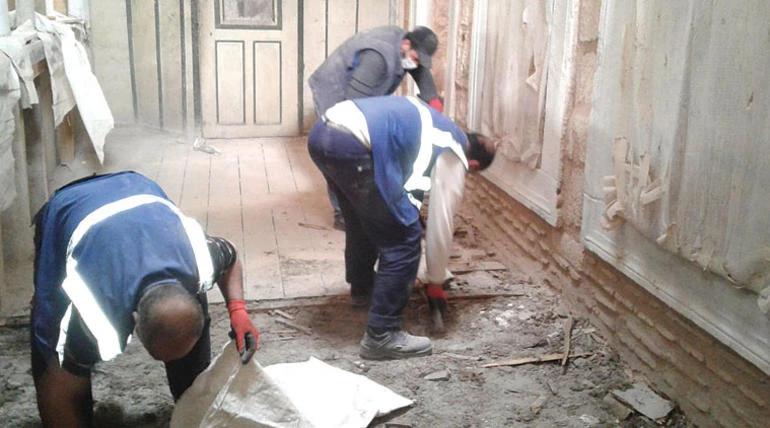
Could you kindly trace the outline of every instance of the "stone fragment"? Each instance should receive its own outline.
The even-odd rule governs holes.
[[[651,419],[656,420],[666,417],[674,407],[672,402],[661,397],[644,384],[636,383],[629,389],[624,391],[616,390],[611,391],[615,398],[628,405],[641,414]]]
[[[450,376],[450,374],[448,370],[438,370],[440,371],[433,372],[429,374],[424,377],[425,380],[436,381],[444,381],[449,380]]]
[[[610,393],[604,397],[603,401],[612,415],[616,417],[618,421],[624,421],[632,414],[632,410],[624,404],[619,401]]]

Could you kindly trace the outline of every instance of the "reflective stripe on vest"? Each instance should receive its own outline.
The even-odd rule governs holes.
[[[420,117],[421,125],[420,146],[418,155],[413,164],[412,174],[405,182],[404,187],[411,203],[420,210],[422,203],[412,196],[410,192],[414,190],[429,191],[431,187],[431,178],[425,174],[430,166],[434,146],[448,148],[454,152],[463,163],[467,171],[468,168],[467,160],[460,144],[455,141],[451,133],[434,127],[432,117],[428,107],[417,99],[412,97],[406,97],[418,110]]]
[[[66,276],[61,286],[72,302],[61,322],[59,339],[57,346],[60,363],[63,359],[63,348],[73,305],[77,308],[82,319],[97,341],[100,357],[104,361],[110,360],[121,353],[119,336],[93,295],[77,271],[77,260],[72,256],[73,250],[91,227],[112,216],[137,207],[152,203],[162,203],[178,216],[185,230],[193,250],[200,280],[199,285],[199,292],[208,291],[213,285],[213,265],[203,230],[195,220],[186,216],[168,200],[154,195],[143,194],[128,197],[105,205],[92,212],[83,219],[74,230],[68,244],[66,260]]]

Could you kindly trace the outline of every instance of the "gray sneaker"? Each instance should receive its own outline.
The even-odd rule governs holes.
[[[366,332],[360,343],[360,349],[359,353],[362,358],[372,360],[397,359],[426,356],[432,354],[432,344],[429,338],[420,336],[411,335],[401,330],[395,330],[384,333],[383,339],[376,340]]]

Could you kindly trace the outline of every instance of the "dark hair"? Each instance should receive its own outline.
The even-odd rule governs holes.
[[[191,293],[178,282],[169,282],[153,286],[144,292],[137,305],[138,320],[136,326],[136,331],[141,341],[145,347],[152,346],[160,340],[168,338],[198,336],[202,333],[204,325],[204,316],[202,307],[195,295]],[[181,303],[182,307],[187,309],[185,320],[175,320],[178,322],[171,322],[176,314],[168,314],[167,309],[170,302]]]
[[[485,145],[479,140],[487,138],[477,133],[466,133],[469,146],[468,155],[468,159],[477,160],[480,165],[479,170],[484,170],[490,166],[495,156],[495,150],[493,145],[489,144]]]

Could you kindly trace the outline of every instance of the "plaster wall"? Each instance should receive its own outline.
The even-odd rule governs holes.
[[[91,10],[91,24],[90,51],[92,55],[92,67],[97,78],[102,84],[102,88],[115,120],[116,125],[130,124],[135,122],[133,100],[132,77],[125,2],[116,0],[103,0],[104,5],[97,7],[95,3]]]
[[[498,257],[526,282],[547,284],[560,292],[576,316],[587,317],[599,328],[634,374],[649,383],[655,390],[677,402],[691,421],[700,426],[765,426],[770,412],[770,378],[756,367],[585,248],[581,240],[581,231],[585,162],[594,74],[596,70],[599,20],[601,0],[581,0],[574,102],[567,114],[568,131],[561,144],[562,165],[558,206],[560,215],[560,225],[554,228],[533,212],[514,200],[499,188],[482,177],[474,176],[468,180],[463,209],[465,215],[474,219]],[[467,73],[463,73],[463,58],[467,58],[470,43],[459,43],[458,60],[458,81],[454,82],[458,100],[467,99]],[[466,28],[472,16],[472,1],[463,0],[460,28]],[[463,122],[463,102],[458,102],[457,121]]]
[[[120,0],[90,1],[90,31],[89,40],[94,72],[102,86],[117,125],[139,124],[153,128],[176,132],[189,131],[194,124],[194,45],[192,41],[192,29],[196,22],[193,18],[198,2],[189,2],[177,0],[163,0],[155,2],[127,2]]]

